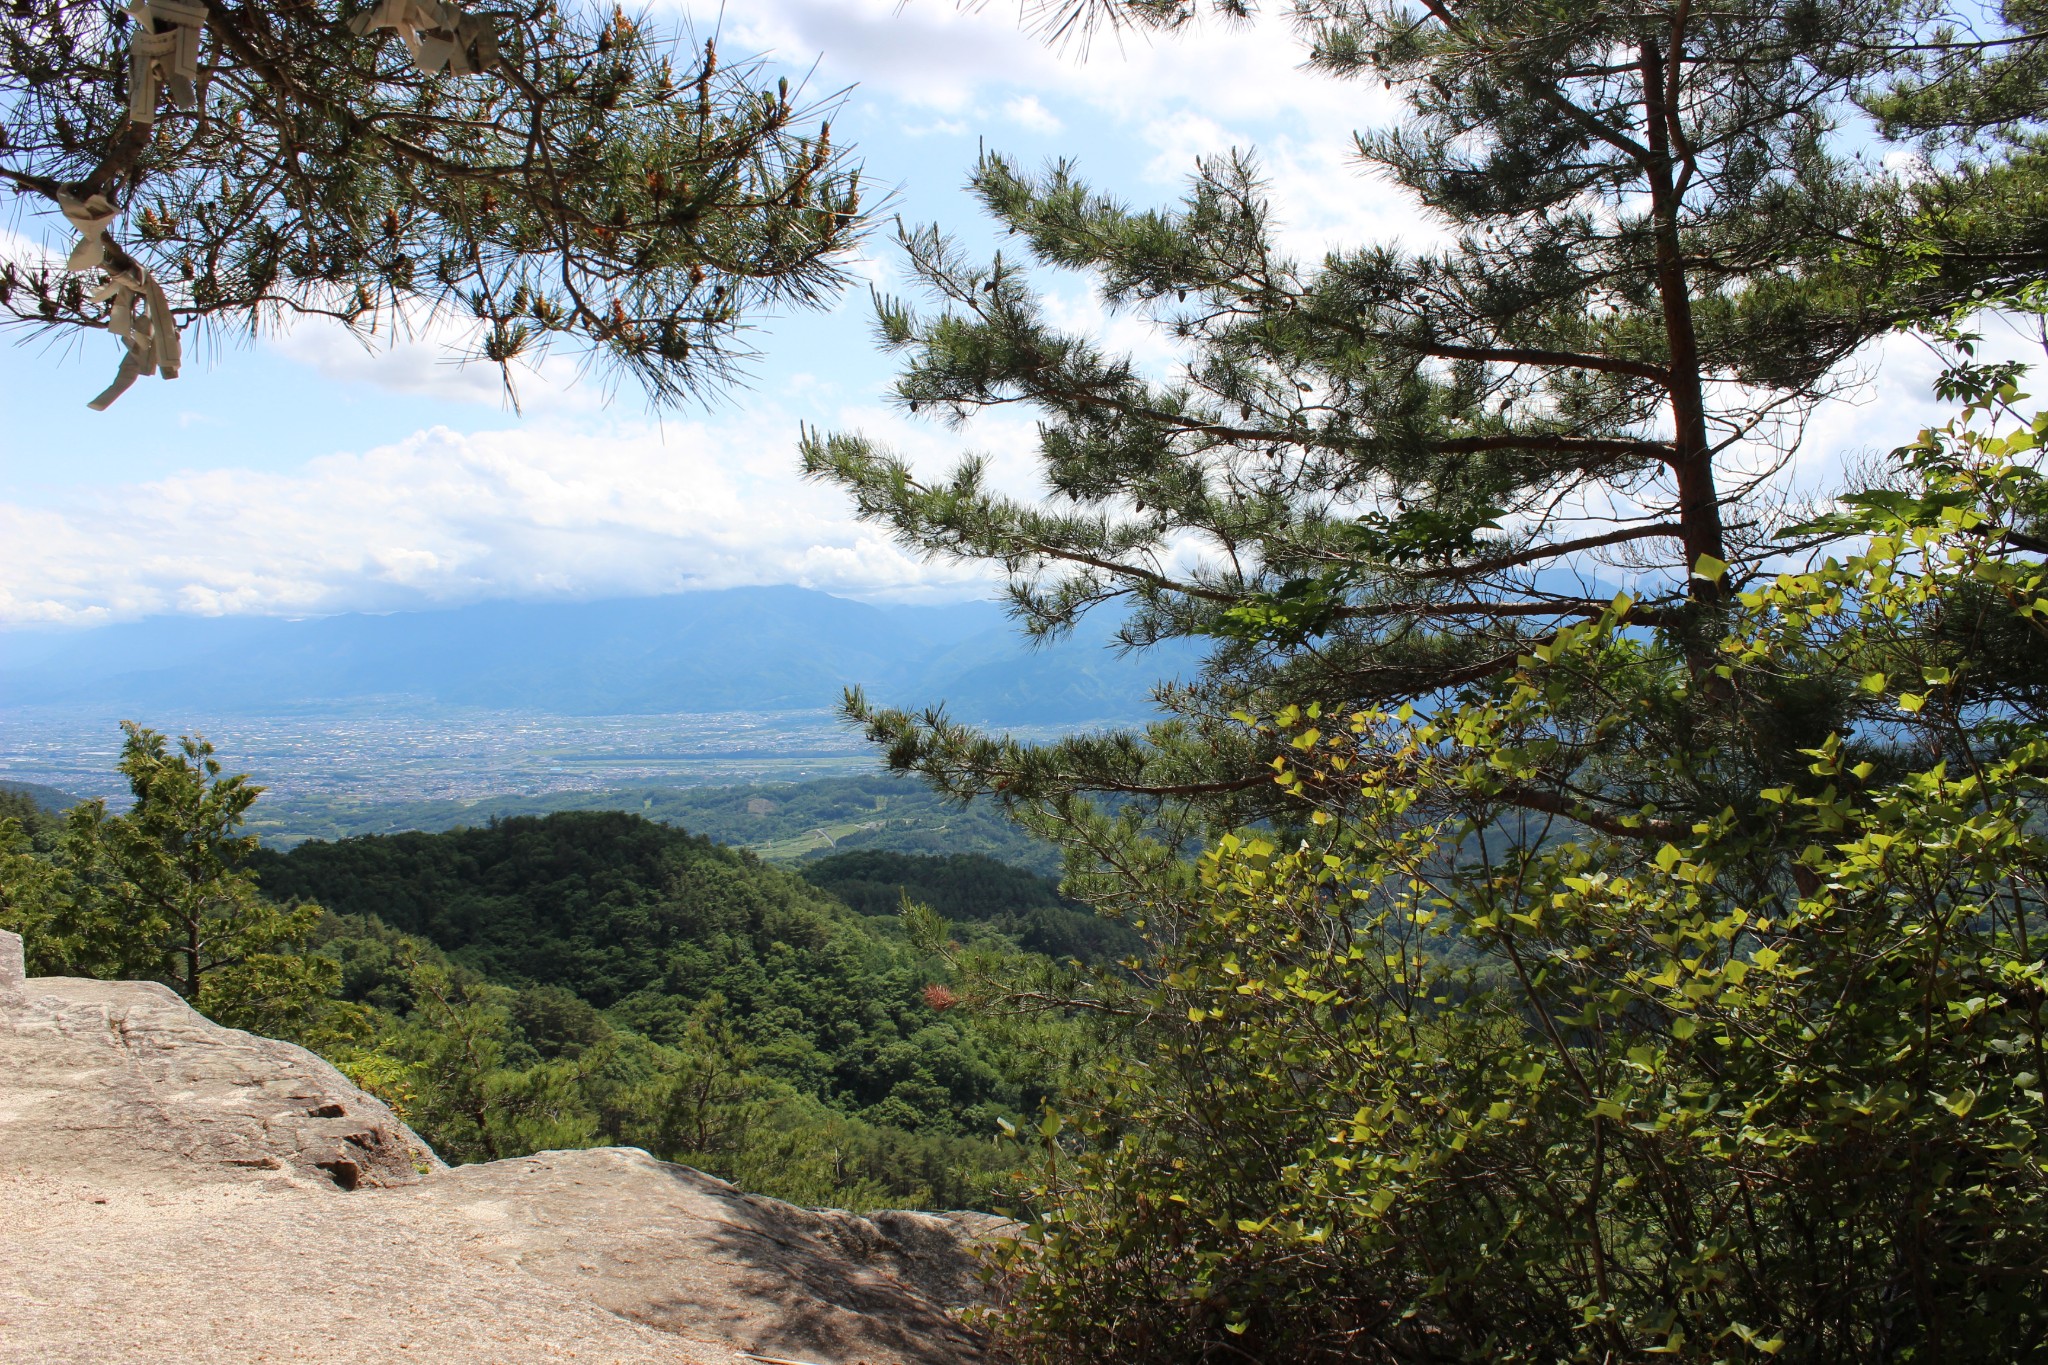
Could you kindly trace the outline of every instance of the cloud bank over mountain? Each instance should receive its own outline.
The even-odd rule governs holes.
[[[630,392],[609,396],[578,378],[573,357],[553,356],[521,383],[522,413],[510,411],[495,370],[445,364],[433,321],[368,349],[333,329],[307,324],[224,353],[202,345],[176,385],[145,385],[105,415],[79,407],[101,381],[97,357],[0,350],[0,408],[10,415],[0,454],[0,624],[91,624],[161,615],[289,615],[422,609],[493,600],[570,601],[783,583],[869,600],[939,601],[988,596],[996,585],[961,566],[918,560],[852,517],[841,494],[804,483],[795,468],[799,424],[863,431],[886,440],[932,477],[969,452],[990,454],[999,486],[1035,492],[1030,414],[993,412],[956,431],[888,406],[891,361],[875,348],[865,282],[899,288],[900,262],[882,232],[854,266],[855,285],[828,314],[764,320],[751,384],[657,423]],[[728,53],[782,63],[816,95],[850,88],[834,129],[866,156],[873,203],[961,232],[965,249],[985,254],[1004,247],[961,186],[981,145],[1031,163],[1071,153],[1094,183],[1135,203],[1168,203],[1201,156],[1255,147],[1267,169],[1284,245],[1308,261],[1329,247],[1398,239],[1417,246],[1440,232],[1407,198],[1358,171],[1350,134],[1395,115],[1385,91],[1301,72],[1298,38],[1278,15],[1243,28],[1206,22],[1178,36],[1099,33],[1087,47],[1050,48],[1021,26],[1016,6],[961,7],[942,0],[760,0],[742,7],[695,0],[666,5]],[[1816,416],[1792,479],[1805,489],[1829,486],[1844,454],[1892,448],[1938,411],[1924,399],[1931,367],[1904,342],[1888,346],[1872,404],[1832,404]],[[1133,316],[1106,311],[1082,278],[1046,276],[1048,318],[1166,375],[1176,359],[1161,335]]]
[[[989,595],[989,584],[956,566],[921,564],[876,529],[855,523],[838,493],[803,483],[795,469],[796,420],[754,418],[726,423],[620,424],[595,432],[557,423],[470,434],[440,426],[365,452],[319,456],[293,471],[198,470],[144,484],[88,491],[40,509],[0,505],[0,533],[13,549],[0,569],[0,623],[85,623],[167,613],[288,615],[429,606],[493,598],[554,599],[636,595],[766,584],[790,584],[846,594],[916,600]]]

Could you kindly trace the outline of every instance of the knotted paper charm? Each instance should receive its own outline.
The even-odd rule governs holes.
[[[94,300],[110,303],[107,328],[121,338],[127,350],[114,382],[88,405],[94,410],[104,411],[141,376],[161,372],[165,379],[177,378],[182,359],[180,336],[167,299],[154,277],[138,265],[110,273],[107,281],[90,295]]]
[[[378,0],[374,7],[351,20],[350,28],[359,35],[387,29],[397,33],[420,68],[432,75],[444,69],[455,76],[477,74],[494,64],[498,56],[495,32],[488,21],[466,16],[457,5],[446,0]],[[445,32],[449,37],[429,37],[429,31]]]
[[[494,29],[489,21],[459,14],[453,5],[444,4],[443,8],[453,22],[446,26],[453,35],[452,40],[428,37],[422,39],[418,60],[423,69],[432,74],[446,68],[451,75],[472,75],[481,73],[497,63],[498,53]]]
[[[206,5],[190,0],[133,0],[127,9],[135,24],[131,35],[130,118],[136,124],[153,124],[166,86],[179,109],[196,109],[200,42],[207,15]],[[169,26],[160,33],[159,23]]]
[[[119,212],[104,195],[94,194],[83,201],[61,193],[57,196],[60,209],[68,222],[83,235],[69,255],[66,268],[74,271],[92,269],[101,265],[105,258],[105,234]]]

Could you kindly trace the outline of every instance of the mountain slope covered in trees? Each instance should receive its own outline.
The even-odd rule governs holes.
[[[1099,964],[1143,951],[1143,941],[1135,931],[1060,893],[1056,880],[979,854],[921,855],[878,849],[858,849],[806,861],[797,867],[805,879],[867,916],[895,916],[906,900],[926,905],[949,921],[973,921],[1011,939],[1029,952]]]
[[[1078,1036],[1063,1028],[1023,1041],[945,1011],[948,964],[911,945],[892,920],[858,913],[804,878],[703,838],[624,812],[567,812],[439,833],[407,833],[260,851],[251,860],[268,898],[318,901],[328,913],[319,951],[341,962],[340,1000],[410,1022],[343,1061],[375,1082],[390,1057],[406,1063],[389,1074],[401,1088],[438,1066],[431,1058],[476,1031],[499,1056],[500,1086],[465,1115],[463,1100],[440,1092],[411,1110],[437,1148],[458,1157],[504,1155],[508,1149],[607,1141],[646,1146],[784,1197],[815,1202],[988,1202],[989,1179],[1008,1159],[996,1141],[1001,1124],[1036,1112]],[[1031,909],[1074,916],[1044,881],[979,860],[1030,891]],[[947,882],[949,869],[913,868],[919,886]],[[529,1119],[493,1134],[488,1109]]]

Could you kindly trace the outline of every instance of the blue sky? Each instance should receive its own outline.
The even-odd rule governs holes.
[[[143,380],[104,415],[84,408],[116,367],[114,339],[0,347],[0,541],[0,625],[80,625],[164,613],[300,614],[410,608],[496,598],[593,597],[786,582],[864,598],[917,601],[986,594],[990,583],[954,566],[921,564],[848,516],[839,496],[796,478],[794,444],[800,422],[880,434],[936,470],[969,449],[991,452],[1010,487],[1031,488],[1027,419],[983,420],[961,433],[910,420],[882,401],[891,366],[872,346],[866,288],[857,285],[831,313],[768,320],[754,381],[700,409],[651,416],[631,389],[607,404],[595,385],[563,382],[574,362],[561,360],[523,386],[524,416],[508,411],[490,368],[452,368],[429,338],[367,351],[339,332],[314,326],[192,353],[179,381]],[[1432,235],[1419,211],[1348,163],[1352,130],[1385,122],[1392,108],[1377,87],[1341,84],[1297,71],[1299,47],[1278,22],[1171,37],[1098,40],[1088,53],[1048,51],[1020,28],[1016,8],[1002,0],[964,12],[945,0],[734,0],[655,7],[705,33],[718,24],[724,53],[760,53],[809,79],[814,95],[853,86],[834,136],[859,148],[870,184],[891,187],[905,219],[939,222],[987,250],[994,240],[961,187],[981,142],[1033,162],[1070,155],[1094,181],[1137,203],[1171,200],[1199,154],[1253,146],[1267,163],[1289,247],[1311,257],[1325,245]],[[1845,454],[1897,444],[1933,413],[1924,398],[1930,366],[1908,343],[1890,342],[1867,357],[1861,395],[1815,417],[1797,476],[1821,481]],[[1080,280],[1053,281],[1055,312],[1163,362],[1157,342],[1128,319],[1104,318]],[[859,266],[863,278],[892,285],[899,265],[883,233]],[[33,220],[21,226],[53,244],[69,236]]]

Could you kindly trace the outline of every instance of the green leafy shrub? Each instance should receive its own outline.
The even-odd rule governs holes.
[[[1903,453],[1906,488],[1856,495],[1810,531],[1855,548],[1797,571],[1733,586],[1718,655],[1667,650],[1631,626],[1630,600],[1529,650],[1510,677],[1424,712],[1285,712],[1255,723],[1284,746],[1275,776],[1306,812],[1296,837],[1227,836],[1202,859],[1196,892],[1153,907],[1162,953],[1126,1057],[1112,1055],[1039,1133],[1034,1232],[1008,1253],[1019,1289],[1001,1320],[1024,1359],[1340,1361],[2000,1361],[2048,1358],[2048,1178],[2044,1178],[2043,888],[2048,731],[2023,667],[2040,659],[2048,602],[2037,524],[2047,502],[2032,460],[2042,420],[2001,435],[1971,423],[2018,400],[2008,386]],[[1591,829],[1570,805],[1546,819],[1503,799],[1539,767],[1606,796],[1595,743],[1685,699],[1774,686],[1851,691],[1865,699],[1859,726],[1803,751],[1803,772],[1710,819],[1669,822],[1651,805]],[[1722,755],[1675,748],[1660,760],[1704,772]],[[2024,642],[2003,655],[1981,647],[1986,636]]]

